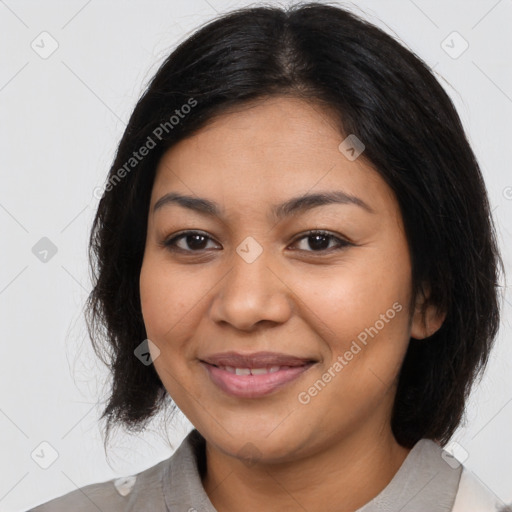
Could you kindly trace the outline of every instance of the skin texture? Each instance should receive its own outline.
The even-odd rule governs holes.
[[[141,304],[148,337],[161,351],[153,364],[173,400],[207,441],[207,470],[202,482],[217,511],[259,511],[263,502],[266,510],[353,511],[367,503],[389,483],[409,452],[397,443],[391,431],[390,422],[396,379],[411,336],[423,339],[439,328],[444,317],[429,306],[425,323],[418,311],[424,297],[418,298],[416,311],[408,311],[411,297],[411,261],[398,205],[390,188],[362,156],[351,162],[338,148],[343,138],[332,115],[324,107],[289,97],[273,97],[220,115],[197,133],[173,146],[163,157],[158,167],[151,198],[145,254],[140,276]],[[209,354],[231,350],[241,352],[276,351],[319,361],[297,379],[269,395],[257,398],[238,398],[227,395],[212,383],[199,359]],[[272,206],[302,194],[339,189],[364,201],[374,213],[354,204],[322,205],[277,221],[271,214]],[[299,393],[305,392],[343,356],[362,331],[374,325],[395,303],[395,313],[361,349],[306,405],[298,400]],[[221,218],[213,217],[170,203],[153,212],[154,203],[169,191],[202,197],[220,204]],[[210,238],[201,243],[188,237],[174,243],[183,250],[176,253],[162,243],[182,230],[200,230]],[[250,235],[264,251],[249,264],[235,250]],[[338,249],[336,239],[324,238],[321,251],[307,235],[307,230],[321,229],[351,244]],[[250,464],[243,458],[248,451],[253,454]]]

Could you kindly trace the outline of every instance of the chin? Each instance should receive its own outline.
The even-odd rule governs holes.
[[[266,426],[260,423],[253,428],[248,428],[245,424],[235,425],[224,424],[225,430],[221,427],[212,433],[210,428],[202,435],[223,453],[243,461],[249,466],[258,462],[273,463],[281,463],[293,460],[299,455],[302,446],[307,444],[307,437],[303,429],[296,426],[286,429],[282,425],[276,428],[275,424]],[[295,438],[300,433],[301,439]]]

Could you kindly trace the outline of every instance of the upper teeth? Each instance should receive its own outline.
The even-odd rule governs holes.
[[[228,366],[220,366],[220,368],[231,373],[238,375],[250,375],[250,374],[254,375],[277,372],[281,367],[279,366],[275,366],[268,368],[236,368]]]

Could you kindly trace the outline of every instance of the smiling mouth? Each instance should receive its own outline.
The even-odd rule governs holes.
[[[298,378],[316,363],[313,361],[303,361],[302,364],[293,366],[283,365],[266,366],[258,368],[236,367],[224,365],[216,365],[201,361],[201,365],[205,367],[212,382],[221,390],[228,395],[243,398],[255,398],[267,395],[277,391]]]

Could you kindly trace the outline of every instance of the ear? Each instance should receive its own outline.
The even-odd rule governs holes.
[[[424,339],[429,337],[435,333],[442,325],[446,317],[446,312],[440,311],[437,306],[430,304],[428,300],[430,296],[430,287],[427,285],[422,287],[416,298],[415,309],[412,317],[411,326],[411,332],[410,336],[415,339]]]

